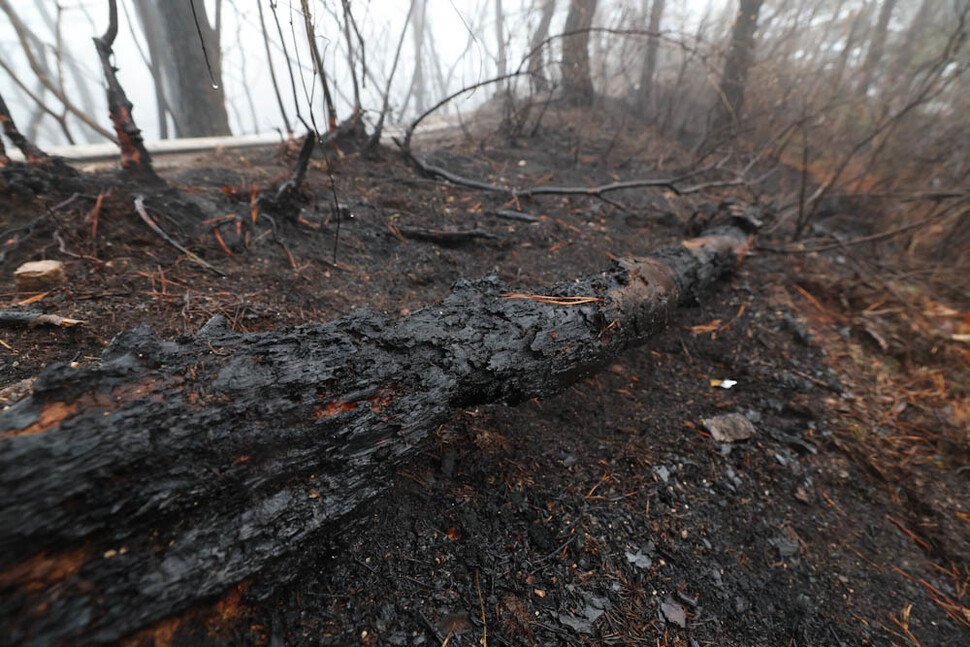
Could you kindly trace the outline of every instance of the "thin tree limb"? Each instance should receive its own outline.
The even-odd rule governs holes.
[[[17,35],[29,64],[34,73],[43,84],[63,105],[69,111],[94,131],[111,141],[116,142],[115,137],[106,129],[100,125],[86,113],[75,105],[53,82],[44,71],[33,53],[27,41],[27,34],[28,30],[10,4],[8,0],[0,0],[0,7],[7,15]]]
[[[197,255],[189,250],[172,238],[150,217],[145,208],[143,195],[135,196],[134,203],[135,209],[142,221],[155,233],[166,242],[194,262],[220,276],[225,277],[226,274],[213,266]]]
[[[330,89],[322,59],[316,42],[311,13],[309,7],[308,0],[301,0],[301,4],[307,38],[311,53],[313,65],[316,72],[319,76],[324,95],[324,99],[327,115],[328,131],[332,132],[337,129],[337,118]]]
[[[287,115],[282,98],[278,82],[275,71],[275,67],[271,53],[269,42],[269,35],[265,23],[264,14],[261,1],[257,1],[257,5],[264,46],[272,84],[281,115],[283,121],[288,135],[292,134],[293,130]]]

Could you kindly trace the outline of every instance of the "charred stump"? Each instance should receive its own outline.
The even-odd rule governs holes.
[[[0,95],[0,123],[2,123],[4,133],[8,138],[21,152],[28,163],[34,165],[41,165],[46,164],[52,160],[50,156],[27,139],[18,129],[6,103],[2,95]],[[10,162],[0,139],[0,166],[5,166]]]
[[[480,403],[514,403],[558,393],[666,327],[678,304],[691,303],[741,259],[750,243],[754,228],[747,219],[729,218],[702,236],[642,257],[614,261],[609,269],[531,293],[511,293],[496,277],[459,281],[445,300],[399,319],[364,309],[330,323],[297,326],[266,333],[240,334],[225,329],[225,319],[215,318],[195,335],[165,342],[144,326],[117,335],[96,367],[48,366],[36,380],[31,395],[0,414],[0,634],[12,642],[42,644],[110,642],[187,611],[196,603],[240,591],[255,575],[268,587],[298,576],[288,564],[309,547],[330,541],[373,500],[391,487],[395,470],[433,443],[433,431],[460,410]],[[177,619],[165,620],[166,631],[179,624]]]
[[[259,197],[259,205],[274,212],[294,214],[299,214],[298,202],[302,201],[300,195],[300,189],[306,176],[317,140],[317,134],[311,130],[305,136],[290,176],[286,181],[282,183],[270,194],[264,194]],[[297,219],[298,215],[292,215],[293,219]]]
[[[45,194],[83,191],[85,187],[78,181],[79,173],[61,158],[47,154],[20,132],[2,95],[0,95],[0,123],[6,136],[20,151],[24,158],[25,162],[15,162],[10,159],[0,137],[0,206],[6,206],[11,198],[15,200],[32,200],[38,195]],[[19,225],[6,232],[0,245],[0,263],[8,252],[30,234],[37,222],[36,220],[29,223]],[[21,232],[15,238],[8,235],[16,232]]]
[[[121,153],[121,165],[123,169],[149,180],[159,180],[152,167],[151,157],[144,144],[140,129],[136,125],[131,113],[133,107],[116,76],[117,69],[111,64],[112,48],[118,29],[118,13],[116,0],[109,0],[109,25],[104,35],[93,39],[101,64],[107,86],[107,100],[110,116],[116,132]]]

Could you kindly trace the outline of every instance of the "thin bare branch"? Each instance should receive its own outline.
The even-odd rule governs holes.
[[[76,106],[54,82],[45,71],[33,52],[28,40],[29,29],[25,25],[13,8],[8,0],[0,0],[0,7],[8,17],[21,45],[26,58],[31,69],[42,84],[49,91],[60,101],[67,110],[93,130],[111,141],[115,141],[114,136],[106,129],[97,123],[92,117]]]

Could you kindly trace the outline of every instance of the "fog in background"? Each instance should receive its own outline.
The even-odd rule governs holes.
[[[970,177],[970,93],[965,90],[970,62],[970,0],[358,0],[193,0],[176,0],[121,0],[113,58],[146,139],[314,130],[321,134],[353,119],[357,94],[364,124],[372,128],[383,113],[388,124],[406,122],[459,89],[480,86],[442,104],[433,117],[460,114],[464,119],[486,101],[504,136],[512,139],[539,134],[544,116],[561,109],[587,111],[585,118],[602,124],[608,115],[621,113],[641,123],[644,130],[677,142],[700,164],[718,154],[740,165],[731,172],[745,174],[760,163],[784,164],[815,176],[821,187],[804,198],[812,214],[832,189],[863,191],[964,186]],[[20,130],[41,146],[115,138],[108,115],[102,71],[91,38],[107,29],[109,0],[0,0],[0,89]],[[334,119],[330,122],[310,45],[314,44],[335,102]],[[213,78],[222,80],[214,90],[202,53],[208,51]],[[502,73],[510,76],[503,83],[484,83]],[[385,111],[384,92],[395,69]]]
[[[420,101],[414,95],[415,40],[406,33],[391,93],[390,123],[415,115],[417,108],[459,89],[497,74],[496,0],[427,0],[423,49],[427,89]],[[60,42],[62,76],[66,95],[110,131],[103,80],[91,38],[104,32],[108,21],[107,2],[96,0],[7,0],[40,43],[33,43],[34,49],[45,51],[52,78],[58,76],[55,49]],[[224,57],[222,73],[229,123],[233,134],[265,133],[284,129],[271,81],[256,2],[249,0],[222,0],[220,45]],[[406,0],[354,0],[350,6],[364,42],[367,74],[362,77],[362,104],[369,120],[375,120],[410,6]],[[145,35],[133,0],[119,0],[119,32],[113,49],[120,80],[134,106],[133,115],[148,141],[161,137],[153,83],[147,64],[148,50]],[[333,82],[338,113],[345,118],[352,109],[352,95],[339,0],[313,1],[310,5],[325,67]],[[309,102],[318,121],[323,113],[322,95],[314,79],[299,0],[278,0],[277,11],[295,75],[301,115],[309,121]],[[63,131],[5,71],[0,70],[0,89],[22,131],[42,147],[69,143]],[[502,4],[509,71],[516,69],[529,49],[529,38],[538,23],[541,0],[504,0]],[[61,112],[61,103],[36,81],[11,22],[0,18],[0,57],[30,90],[56,112]],[[727,0],[670,0],[665,11],[664,30],[691,32],[702,14],[719,15],[726,29],[732,16]],[[261,0],[270,39],[270,49],[285,108],[296,131],[296,106],[269,0]],[[594,24],[606,26],[627,23],[644,28],[648,0],[628,2],[600,1]],[[485,88],[465,95],[445,109],[468,112],[494,95],[494,88]],[[106,140],[70,113],[64,118],[77,143]],[[559,0],[548,33],[562,33],[569,1]],[[621,37],[604,34],[592,36],[601,49],[620,45]],[[216,13],[216,0],[208,0],[204,6],[211,24]],[[545,65],[550,66],[561,56],[555,46]],[[189,0],[155,0],[158,8]],[[631,69],[628,81],[635,84],[637,72]]]

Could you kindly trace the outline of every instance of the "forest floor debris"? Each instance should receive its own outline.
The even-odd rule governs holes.
[[[896,644],[961,645],[970,637],[970,452],[966,429],[970,426],[969,351],[953,337],[967,334],[969,303],[957,293],[897,266],[885,285],[860,269],[841,247],[810,254],[755,254],[713,297],[688,310],[655,341],[551,400],[467,410],[439,430],[437,448],[398,474],[397,490],[332,544],[302,556],[291,585],[271,591],[252,581],[181,624],[171,643],[476,645],[480,643],[538,645],[565,643],[679,645]],[[77,197],[51,217],[43,205],[62,203],[68,195],[16,168],[3,170],[6,181],[22,188],[2,208],[5,277],[22,262],[50,258],[65,263],[72,282],[38,298],[7,283],[0,305],[17,310],[28,303],[85,320],[85,327],[3,329],[0,386],[20,392],[47,362],[95,363],[110,338],[145,321],[165,338],[193,332],[218,313],[232,330],[254,331],[335,318],[361,307],[403,313],[442,297],[457,276],[476,277],[495,271],[512,285],[548,283],[599,268],[608,257],[634,254],[680,238],[693,215],[735,188],[681,197],[659,189],[620,190],[621,208],[585,195],[547,195],[532,202],[426,180],[391,153],[377,163],[350,153],[331,160],[341,206],[332,211],[326,175],[308,173],[304,206],[290,218],[256,214],[256,188],[289,176],[289,161],[273,148],[199,155],[190,167],[162,173],[182,190],[145,195],[152,221],[188,251],[187,255],[149,230],[114,174],[87,175],[70,183]],[[568,115],[551,114],[537,139],[465,141],[438,136],[435,146],[464,160],[461,174],[485,181],[590,185],[677,171],[650,167],[658,159],[687,166],[675,147],[629,126],[625,135],[572,128]],[[738,415],[759,432],[742,443],[720,443],[700,420]],[[854,247],[870,261],[889,262],[893,240],[877,239]],[[160,625],[134,638],[145,643],[170,628]],[[443,246],[449,234],[462,234],[461,245]],[[31,217],[30,237],[13,231]],[[432,232],[431,240],[403,233]]]

